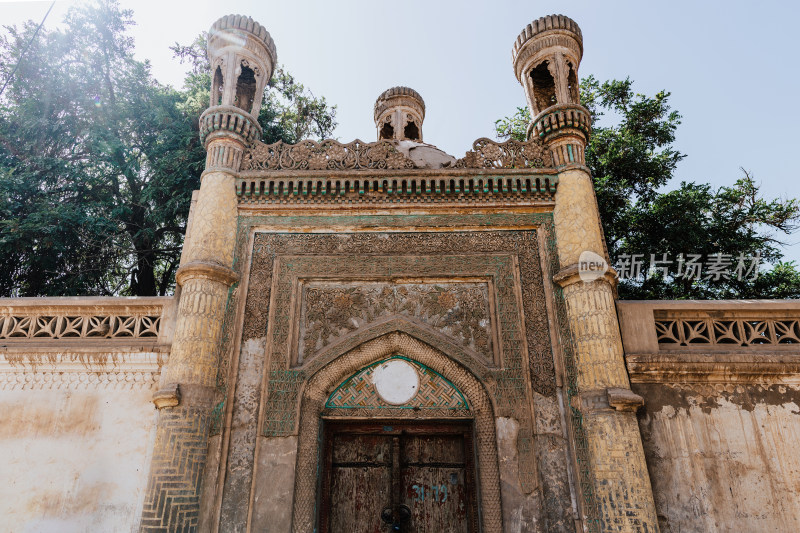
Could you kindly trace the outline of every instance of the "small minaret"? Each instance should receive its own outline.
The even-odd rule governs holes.
[[[193,531],[214,529],[203,522],[214,502],[201,506],[201,487],[209,448],[209,430],[215,405],[221,405],[216,386],[223,321],[231,289],[240,277],[233,267],[238,211],[235,180],[245,149],[262,132],[257,120],[265,87],[271,76],[276,59],[275,45],[265,28],[248,17],[231,14],[216,21],[209,32],[208,47],[212,76],[210,106],[200,118],[200,137],[207,151],[206,166],[186,234],[180,268],[176,274],[178,302],[174,336],[169,359],[163,370],[159,387],[153,399],[159,412],[149,480],[142,513],[141,531]]]
[[[512,51],[512,58],[516,77],[524,87],[531,113],[534,117],[551,106],[559,104],[579,104],[578,68],[583,54],[582,33],[576,22],[563,15],[551,15],[538,19],[527,26],[517,38]]]
[[[526,26],[517,39],[512,49],[512,59],[516,77],[523,86],[533,120],[528,129],[528,138],[534,135],[542,138],[552,151],[556,167],[571,163],[584,164],[584,151],[591,124],[589,113],[580,103],[580,93],[578,71],[583,52],[582,33],[576,22],[563,15],[550,15],[539,19]]]
[[[631,390],[625,365],[615,305],[614,278],[610,269],[601,277],[581,276],[581,256],[606,257],[604,239],[590,171],[585,165],[584,153],[591,126],[589,113],[579,102],[578,68],[583,52],[582,33],[574,21],[562,15],[552,15],[541,18],[526,26],[515,42],[512,55],[515,74],[524,88],[533,119],[527,136],[540,139],[552,153],[559,172],[553,219],[560,270],[552,278],[562,288],[571,338],[565,345],[565,352],[573,351],[574,373],[567,374],[567,394],[574,424],[576,442],[585,439],[585,445],[576,448],[577,460],[589,469],[581,469],[580,487],[591,487],[582,496],[584,518],[599,522],[601,531],[658,532],[658,524],[651,486],[635,411],[644,401]]]
[[[384,91],[377,99],[374,108],[374,118],[377,130],[378,140],[405,140],[422,142],[422,125],[425,115],[425,104],[419,93],[409,87],[397,86]]]
[[[268,32],[261,25],[250,18],[238,15],[229,15],[218,20],[210,29],[207,46],[207,50],[212,72],[212,82],[210,107],[221,106],[234,106],[257,118],[262,102],[262,96],[277,60],[276,47]]]
[[[276,47],[268,32],[260,24],[245,16],[230,15],[217,20],[209,31],[207,50],[211,65],[212,79],[209,107],[200,118],[200,135],[208,153],[206,168],[225,169],[234,172],[238,172],[244,150],[262,132],[257,119],[262,104],[264,90],[271,77],[277,58]]]

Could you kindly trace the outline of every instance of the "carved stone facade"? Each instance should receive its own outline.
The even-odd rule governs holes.
[[[29,478],[53,480],[6,496],[3,512],[11,530],[43,529],[235,532],[248,531],[312,532],[328,528],[330,475],[335,466],[355,477],[371,470],[391,476],[391,494],[377,482],[349,484],[350,494],[371,493],[384,499],[350,526],[400,519],[403,504],[423,506],[405,475],[425,469],[434,498],[412,516],[438,512],[439,494],[456,485],[473,508],[461,525],[471,532],[797,531],[800,469],[790,444],[798,438],[800,307],[790,303],[616,302],[613,272],[589,283],[580,279],[578,261],[585,250],[607,257],[592,181],[583,154],[592,123],[578,99],[577,71],[583,51],[582,32],[570,18],[553,15],[528,24],[513,47],[513,63],[534,117],[526,141],[478,139],[461,159],[421,142],[425,105],[417,91],[397,86],[381,94],[374,106],[377,142],[327,140],[264,144],[256,117],[277,55],[268,31],[248,17],[224,16],[210,29],[211,106],[200,119],[200,135],[208,154],[200,190],[195,193],[174,298],[5,299],[0,302],[0,451],[9,460],[4,479],[25,480],[27,446],[40,461]],[[391,459],[368,455],[369,445],[358,448],[360,460],[334,464],[332,427],[392,444]],[[408,459],[399,442],[410,434],[457,442],[463,461]]]

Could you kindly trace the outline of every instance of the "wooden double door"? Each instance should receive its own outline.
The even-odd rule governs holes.
[[[478,533],[478,517],[471,423],[410,423],[406,422],[352,423],[325,421],[319,524],[319,531],[330,533],[379,533],[391,531],[410,533]]]

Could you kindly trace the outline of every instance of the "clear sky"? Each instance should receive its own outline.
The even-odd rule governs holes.
[[[128,0],[121,3],[134,11],[137,56],[150,61],[157,80],[179,86],[184,72],[167,47],[175,42],[188,43],[222,15],[233,13],[249,15],[267,28],[277,45],[278,59],[300,82],[338,107],[336,136],[343,141],[376,138],[371,109],[378,94],[393,85],[407,85],[417,90],[427,102],[423,138],[459,158],[478,137],[493,137],[493,122],[525,104],[524,93],[511,68],[511,47],[520,30],[529,22],[545,14],[562,13],[574,19],[584,31],[584,55],[579,75],[593,74],[599,79],[631,77],[638,92],[652,94],[664,88],[672,93],[671,103],[684,117],[677,134],[677,148],[689,156],[679,165],[675,180],[708,182],[716,186],[733,184],[742,167],[752,172],[768,197],[800,197],[797,162],[791,158],[797,144],[794,136],[800,114],[793,100],[800,88],[798,24],[800,17],[800,3],[760,1],[694,2],[594,1],[397,1],[310,1],[282,0],[240,1]],[[12,24],[28,18],[40,21],[50,2],[0,2],[0,24]],[[800,232],[788,237],[787,258],[800,261]],[[58,1],[47,23],[58,23],[70,2]]]

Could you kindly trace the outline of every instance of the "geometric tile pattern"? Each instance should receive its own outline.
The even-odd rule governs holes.
[[[196,407],[182,406],[160,410],[150,474],[142,515],[140,532],[195,532],[198,526],[199,514],[200,486],[208,449],[209,409],[205,406]]]
[[[461,392],[448,380],[433,370],[421,364],[402,356],[397,356],[374,363],[359,371],[341,383],[332,393],[325,404],[326,408],[352,409],[356,408],[377,409],[397,408],[406,409],[439,409],[468,410],[467,401]],[[377,366],[394,359],[403,360],[414,366],[419,377],[419,388],[415,396],[405,404],[399,406],[390,404],[383,400],[377,392],[372,380],[373,373]]]

